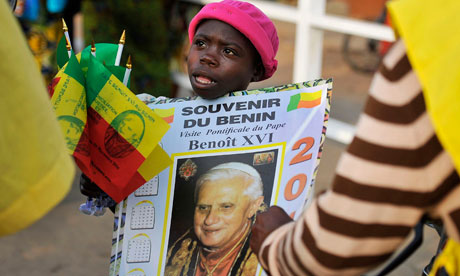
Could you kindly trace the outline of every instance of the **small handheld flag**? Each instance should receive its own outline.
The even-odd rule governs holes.
[[[91,56],[87,74],[87,100],[89,132],[91,136],[91,171],[85,174],[116,201],[120,201],[154,176],[151,172],[158,173],[169,165],[171,161],[161,148],[157,145],[170,126],[144,104],[116,77],[100,62]],[[152,162],[144,162],[153,152]],[[142,169],[145,165],[148,168]]]

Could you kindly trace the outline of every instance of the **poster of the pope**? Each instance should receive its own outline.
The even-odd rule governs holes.
[[[203,157],[178,161],[179,168],[176,177],[175,193],[173,206],[167,258],[165,270],[165,275],[179,275],[184,269],[188,269],[187,274],[194,275],[228,275],[233,270],[241,270],[244,275],[255,275],[257,267],[257,259],[249,247],[250,230],[257,212],[264,211],[270,202],[273,187],[278,174],[277,165],[278,149],[273,149],[268,151]],[[196,174],[190,177],[184,176],[184,168],[195,168]]]
[[[149,105],[149,107],[162,116],[171,126],[159,144],[172,160],[172,165],[147,182],[116,207],[115,214],[110,275],[146,276],[151,275],[211,275],[216,276],[239,275],[265,275],[249,245],[251,229],[257,214],[273,204],[284,208],[295,220],[312,198],[313,186],[321,155],[329,112],[332,83],[330,79],[307,82],[249,91],[234,92],[231,97],[220,98],[212,101],[201,99],[180,100],[174,99]]]

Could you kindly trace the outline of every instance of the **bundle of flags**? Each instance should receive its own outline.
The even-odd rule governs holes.
[[[169,128],[168,123],[150,109],[129,90],[129,77],[130,68],[118,66],[120,45],[104,43],[90,45],[76,56],[70,48],[67,40],[67,48],[58,47],[57,58],[60,70],[50,84],[49,89],[52,103],[66,141],[69,152],[74,158],[81,171],[118,203],[135,190],[171,164],[171,159],[160,146],[159,142]],[[66,43],[64,35],[62,42]]]

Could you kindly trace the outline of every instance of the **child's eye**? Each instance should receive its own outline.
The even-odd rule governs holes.
[[[205,46],[205,42],[201,40],[196,40],[195,43],[196,46],[201,47]]]
[[[237,52],[234,50],[230,48],[226,48],[222,51],[226,54],[229,55],[237,55]]]

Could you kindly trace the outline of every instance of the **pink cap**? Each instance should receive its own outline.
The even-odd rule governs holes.
[[[198,25],[202,20],[209,19],[216,19],[224,22],[230,25],[239,31],[251,41],[261,57],[265,71],[265,73],[261,80],[270,78],[276,70],[278,62],[275,58],[278,49],[279,41],[275,27],[271,20],[261,11],[252,4],[245,2],[230,0],[226,0],[216,3],[211,3],[204,6],[192,20],[189,26],[189,39],[191,44]]]

